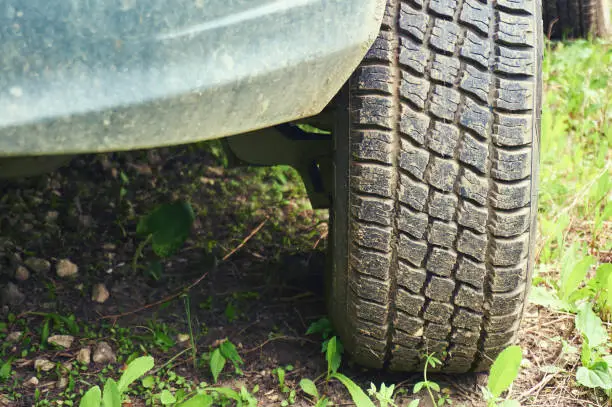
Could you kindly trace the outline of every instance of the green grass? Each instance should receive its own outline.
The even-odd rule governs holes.
[[[542,118],[540,190],[539,198],[539,218],[541,237],[542,263],[552,263],[559,259],[562,247],[558,238],[572,229],[569,240],[583,240],[594,250],[610,250],[612,240],[600,242],[604,216],[610,217],[612,209],[609,192],[612,185],[610,177],[612,165],[612,98],[612,49],[610,45],[580,41],[570,45],[560,44],[547,50],[544,62],[544,104]]]
[[[532,301],[550,308],[553,314],[564,313],[576,314],[575,326],[578,336],[567,332],[557,340],[564,343],[562,353],[553,368],[569,379],[563,384],[578,388],[582,399],[609,404],[612,399],[612,359],[610,355],[610,316],[612,308],[612,228],[612,97],[612,47],[609,43],[579,41],[569,44],[555,44],[547,48],[543,66],[544,82],[544,104],[542,118],[540,187],[539,192],[539,233],[536,271]],[[581,347],[580,358],[573,365],[559,361],[578,353]]]

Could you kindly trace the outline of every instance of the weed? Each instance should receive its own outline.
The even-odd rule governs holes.
[[[193,363],[195,369],[197,365],[197,347],[196,340],[194,334],[191,313],[191,309],[190,298],[188,294],[183,296],[185,306],[185,310],[189,332],[189,338],[190,344]]]
[[[5,362],[0,362],[0,382],[4,382],[8,380],[11,377],[12,373],[12,362],[9,358],[9,360]]]
[[[238,320],[238,313],[234,302],[232,301],[228,301],[225,309],[224,314],[228,322],[234,322],[237,318]]]
[[[325,352],[327,363],[327,375],[328,381],[332,374],[336,373],[340,366],[343,351],[344,351],[342,343],[334,335],[327,343],[326,347]]]
[[[244,316],[244,314],[242,311],[242,306],[247,302],[260,299],[259,293],[255,292],[234,292],[231,296],[226,299],[226,307],[224,312],[226,319],[227,317],[228,322],[232,322]]]
[[[204,301],[199,304],[198,303],[198,308],[204,310],[212,310],[212,304],[213,298],[212,296],[208,296]]]
[[[530,299],[534,303],[554,310],[575,314],[575,326],[582,339],[580,365],[575,373],[577,383],[585,387],[603,390],[610,398],[611,376],[608,362],[612,362],[608,347],[608,332],[601,320],[610,321],[612,306],[612,265],[598,262],[606,261],[602,253],[609,252],[612,247],[612,241],[608,238],[612,213],[612,158],[610,154],[612,143],[612,111],[608,96],[612,91],[611,71],[612,53],[609,43],[581,41],[570,44],[557,44],[554,50],[548,48],[543,67],[546,94],[542,116],[540,194],[539,224],[542,237],[539,243],[539,265]],[[575,347],[562,338],[563,353],[576,352]]]
[[[146,327],[142,327],[149,333],[135,337],[146,343],[150,343],[164,352],[166,352],[177,344],[173,338],[176,332],[169,325],[151,320]]]
[[[490,371],[488,384],[486,388],[481,388],[485,400],[488,407],[510,407],[520,405],[517,401],[509,399],[500,400],[501,394],[508,389],[516,378],[519,370],[522,359],[522,349],[518,346],[510,346],[502,351],[498,356],[491,367]]]
[[[177,407],[206,407],[216,405],[228,405],[228,401],[232,401],[239,407],[257,407],[257,401],[253,394],[258,392],[257,385],[250,393],[244,386],[238,391],[225,387],[210,387],[203,382],[196,386],[192,383],[187,382],[185,378],[177,375],[172,371],[168,371],[166,381],[161,380],[159,375],[143,376],[154,367],[154,359],[147,356],[136,358],[128,365],[117,383],[111,378],[106,379],[103,392],[98,385],[91,387],[83,396],[80,402],[79,407],[122,407],[129,387],[137,380],[141,379],[141,387],[138,393],[145,393],[149,404]],[[236,360],[237,354],[232,354],[235,350],[229,341],[225,341],[219,347],[224,347],[225,353],[231,355],[232,360]]]
[[[323,340],[322,345],[322,353],[326,352],[329,339],[333,334],[333,328],[328,318],[321,318],[310,325],[306,333],[306,335],[316,334],[320,334]]]
[[[384,383],[381,384],[380,389],[377,390],[375,383],[371,383],[368,393],[371,397],[375,397],[379,402],[380,407],[386,407],[390,406],[392,407],[396,407],[393,396],[395,391],[395,385],[393,384],[387,387]]]
[[[326,397],[320,397],[318,390],[315,383],[311,379],[304,378],[298,383],[303,392],[308,395],[313,399],[315,407],[326,407],[328,404]]]
[[[572,312],[576,312],[576,302],[588,296],[591,289],[597,288],[601,288],[601,282],[597,281],[597,287],[594,286],[595,282],[587,290],[581,289],[581,285],[585,283],[585,279],[590,268],[595,262],[594,258],[590,256],[585,256],[586,249],[575,242],[565,251],[561,260],[560,275],[558,281],[552,280],[545,282],[554,288],[551,290],[547,289],[542,286],[536,286],[531,293],[531,301],[537,304],[560,310]]]
[[[226,338],[217,348],[213,350],[210,356],[210,369],[215,383],[217,383],[219,375],[223,370],[228,360],[231,362],[234,367],[237,374],[242,374],[241,365],[244,363],[242,359],[239,355],[234,344],[229,341]]]
[[[324,352],[327,363],[327,371],[325,377],[325,381],[336,380],[345,386],[349,393],[353,401],[357,407],[376,407],[366,392],[357,384],[351,379],[338,371],[341,364],[343,349],[341,342],[334,336],[327,339],[332,327],[326,319],[321,319],[310,326],[308,333],[321,333],[325,341]],[[372,383],[369,392],[371,396],[375,397],[379,402],[379,407],[395,406],[393,397],[395,385],[387,386],[382,384],[379,391]],[[299,385],[303,392],[312,397],[316,407],[325,407],[329,403],[326,397],[321,397],[317,389],[315,382],[310,379],[305,378],[301,380]]]
[[[107,378],[103,393],[97,385],[87,391],[81,400],[80,407],[122,407],[123,395],[131,384],[147,372],[153,368],[154,364],[153,358],[149,357],[141,357],[131,362],[128,366],[118,382],[116,382],[111,378]]]
[[[596,262],[592,256],[584,256],[582,251],[576,249],[575,243],[567,251],[562,260],[559,284],[551,283],[557,291],[547,290],[540,286],[535,286],[531,299],[535,302],[553,309],[569,311],[576,314],[575,325],[582,338],[581,365],[576,372],[576,381],[586,387],[603,389],[609,398],[612,397],[612,363],[612,358],[607,347],[608,335],[600,317],[595,313],[594,308],[605,318],[609,321],[612,309],[612,264],[602,264],[597,269],[593,278],[587,278],[588,269]]]
[[[276,375],[279,383],[279,388],[282,393],[287,394],[287,398],[281,402],[281,406],[285,407],[290,404],[294,404],[295,402],[296,394],[295,390],[286,385],[285,378],[286,372],[294,370],[292,365],[288,365],[284,367],[286,368],[278,367],[271,372]]]
[[[195,219],[195,215],[191,206],[188,202],[182,201],[178,201],[169,204],[165,204],[158,207],[148,214],[140,219],[137,228],[137,234],[145,239],[139,245],[134,255],[132,262],[132,268],[135,272],[138,268],[138,262],[146,246],[150,243],[155,254],[161,258],[169,257],[182,247],[190,232]]]
[[[447,393],[441,391],[439,384],[428,379],[428,367],[435,368],[443,363],[439,359],[435,357],[435,353],[425,355],[425,362],[423,370],[423,381],[418,382],[414,385],[413,392],[415,394],[419,393],[423,389],[427,390],[430,399],[434,406],[441,406],[448,402],[449,397]],[[434,393],[435,393],[439,396],[435,397]]]
[[[612,398],[612,356],[608,352],[608,334],[602,323],[601,319],[596,315],[589,303],[582,303],[575,320],[577,329],[581,334],[583,341],[581,355],[581,365],[576,372],[576,378],[577,382],[586,387],[593,388],[598,388],[604,390],[609,399]]]

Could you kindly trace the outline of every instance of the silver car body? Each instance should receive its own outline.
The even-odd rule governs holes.
[[[314,115],[323,109],[355,69],[378,33],[384,10],[383,0],[0,0],[0,157],[83,153],[135,149],[192,142],[242,133]]]

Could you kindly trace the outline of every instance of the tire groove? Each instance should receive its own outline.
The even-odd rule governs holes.
[[[487,316],[485,312],[480,321],[479,336],[476,347],[477,351],[473,358],[472,364],[470,367],[470,371],[476,370],[481,357],[485,352],[485,341],[486,333],[485,328]],[[488,106],[493,106],[497,90],[493,67],[494,59],[494,52],[490,52],[489,58],[488,69],[493,78],[489,86],[488,101]],[[483,284],[484,304],[487,304],[491,294],[491,284],[490,280],[491,270],[491,265],[485,261],[485,274]],[[494,188],[492,180],[489,175],[487,178],[488,183],[487,210],[488,214],[487,219],[492,219],[493,213],[491,205],[491,195]],[[487,260],[491,258],[492,242],[492,237],[487,226],[487,243],[485,251],[485,257]],[[488,148],[487,172],[491,175],[493,153],[492,142],[488,141]],[[489,15],[495,20],[495,8],[493,3],[488,3]],[[489,36],[492,40],[495,35],[495,24],[490,24],[489,31]],[[489,134],[493,135],[493,123],[491,123],[489,129]]]
[[[386,370],[389,367],[392,355],[392,342],[394,331],[394,321],[397,313],[396,306],[398,248],[399,242],[399,227],[398,223],[399,205],[399,174],[395,171],[390,189],[395,193],[395,198],[392,225],[393,226],[391,247],[392,251],[390,274],[389,312],[386,320],[387,330],[387,335],[384,355],[383,366]],[[393,0],[396,2],[391,1],[393,8],[393,17],[395,34],[391,43],[391,48],[395,51],[391,67],[393,82],[393,92],[394,106],[393,113],[394,121],[392,162],[395,168],[399,168],[399,158],[401,149],[399,131],[399,124],[401,120],[401,110],[400,91],[402,74],[399,62],[399,57],[401,50],[401,45],[400,40],[397,34],[400,30],[399,18],[401,5],[401,0]]]

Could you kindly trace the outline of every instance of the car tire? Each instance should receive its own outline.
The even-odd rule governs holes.
[[[609,37],[612,33],[612,24],[610,20],[610,12],[612,4],[609,0],[544,0],[543,12],[544,26],[545,34],[552,39],[573,38],[587,38],[591,35],[603,38]]]
[[[500,0],[484,3],[479,0],[389,0],[378,38],[338,97],[334,131],[334,188],[330,219],[330,264],[327,282],[327,303],[332,322],[345,348],[356,362],[367,367],[413,372],[422,368],[424,354],[434,352],[443,363],[439,370],[446,372],[484,371],[500,351],[516,340],[533,268],[541,103],[541,65],[543,37],[540,1],[528,0]]]

